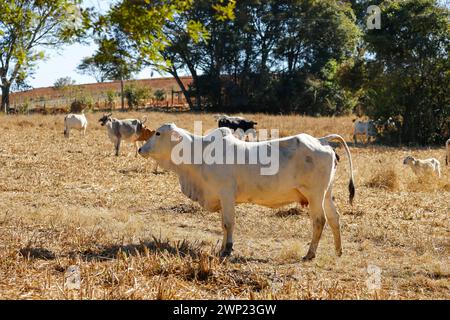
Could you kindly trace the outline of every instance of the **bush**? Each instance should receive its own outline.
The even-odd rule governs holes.
[[[165,91],[161,89],[158,89],[154,92],[153,96],[156,101],[160,101],[159,102],[164,100],[166,95]]]
[[[125,87],[124,93],[129,109],[132,109],[139,106],[143,104],[145,99],[148,99],[150,95],[149,89],[145,87],[136,85],[137,84],[130,84]]]
[[[24,114],[28,113],[29,109],[29,107],[30,107],[28,102],[25,102],[23,103],[19,105],[18,105],[16,109],[19,114]]]
[[[86,109],[90,109],[94,106],[94,101],[91,95],[89,94],[84,93],[80,93],[79,96],[74,99],[70,106],[70,112],[75,113],[79,113],[83,110]]]
[[[111,109],[113,108],[115,102],[115,98],[117,95],[117,93],[116,92],[112,90],[108,90],[106,93],[106,102],[107,106]]]

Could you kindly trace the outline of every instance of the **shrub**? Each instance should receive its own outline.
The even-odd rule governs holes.
[[[162,101],[164,100],[166,95],[165,91],[161,89],[157,89],[154,93],[153,95],[156,101]]]
[[[115,98],[117,94],[116,92],[112,90],[108,90],[106,93],[106,103],[109,108],[112,108],[115,102]]]
[[[70,112],[76,113],[80,113],[82,110],[86,109],[90,109],[93,107],[94,101],[91,95],[86,93],[80,93],[72,102],[70,106]]]
[[[149,89],[145,87],[136,85],[137,84],[130,84],[125,87],[124,93],[129,109],[132,109],[139,106],[144,103],[144,100],[149,98]]]

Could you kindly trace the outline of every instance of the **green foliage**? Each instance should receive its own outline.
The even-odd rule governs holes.
[[[29,102],[27,101],[24,102],[16,107],[18,113],[21,114],[27,114],[30,108]]]
[[[156,101],[162,101],[164,100],[166,96],[166,92],[162,89],[158,89],[154,91],[153,97],[154,97]]]
[[[113,90],[108,90],[106,93],[106,102],[109,108],[112,108],[115,102],[115,98],[117,95],[117,93]]]
[[[150,96],[150,90],[146,87],[137,85],[133,83],[125,86],[124,95],[127,101],[127,102],[129,109],[133,109],[138,107],[142,105],[144,102],[144,100],[149,98]]]
[[[370,51],[376,54],[376,59],[368,62],[368,68],[373,77],[367,82],[366,111],[370,116],[386,118],[390,116],[401,115],[403,119],[400,135],[401,141],[420,144],[441,143],[450,135],[450,62],[449,58],[450,40],[450,12],[447,8],[437,6],[435,1],[429,0],[409,0],[397,2],[384,1],[381,7],[383,15],[381,30],[369,30],[366,35],[366,40]]]
[[[2,110],[9,104],[9,91],[12,86],[20,89],[27,86],[26,79],[33,71],[37,62],[44,58],[44,49],[58,46],[72,41],[82,35],[89,22],[89,11],[81,9],[79,0],[42,0],[38,1],[16,0],[0,0],[0,85],[2,92]]]
[[[85,91],[80,91],[76,96],[76,97],[72,102],[70,106],[70,112],[77,113],[79,113],[84,110],[88,109],[92,109],[94,105],[94,100],[91,94]]]
[[[71,86],[75,85],[76,81],[74,80],[70,77],[63,77],[59,78],[54,82],[53,87],[58,90],[61,90],[66,89]]]
[[[126,46],[123,36],[120,32],[111,32],[110,34],[96,40],[96,42],[99,46],[96,52],[91,57],[85,57],[77,68],[80,73],[94,76],[98,82],[102,82],[106,80],[121,80],[131,79],[134,74],[139,71],[141,67],[139,61],[136,61],[130,53],[131,49]]]

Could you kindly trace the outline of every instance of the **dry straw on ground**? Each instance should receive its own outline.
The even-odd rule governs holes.
[[[443,162],[444,148],[410,150],[375,146],[351,146],[355,168],[357,195],[354,207],[348,205],[346,158],[342,149],[337,149],[341,157],[334,186],[334,194],[341,217],[344,252],[341,258],[335,257],[330,229],[326,227],[314,262],[301,263],[300,258],[306,251],[311,231],[307,210],[293,205],[276,210],[253,205],[238,205],[234,257],[225,261],[218,260],[217,254],[221,232],[219,214],[206,212],[181,194],[176,175],[168,172],[152,173],[153,161],[134,157],[134,148],[124,143],[119,157],[113,157],[113,148],[104,129],[98,123],[99,114],[88,114],[89,124],[85,139],[75,131],[68,140],[63,137],[63,116],[0,116],[0,299],[195,299],[204,298],[227,299],[233,298],[256,299],[345,299],[352,298],[449,299],[450,215],[450,169],[444,166],[442,181],[420,182],[401,163],[407,153],[420,158],[435,157]],[[256,120],[261,128],[279,128],[283,136],[303,132],[318,136],[337,132],[351,142],[351,118],[313,118],[293,116],[269,116],[257,114],[245,116]],[[148,125],[155,127],[164,122],[174,121],[181,127],[193,130],[193,120],[204,120],[204,129],[215,127],[213,116],[206,114],[178,114],[148,113]],[[64,285],[64,273],[70,265],[78,265],[81,271],[81,285],[79,290],[68,290]],[[369,263],[381,267],[381,287],[376,292],[369,290],[366,282],[372,278],[366,270]],[[117,117],[143,117],[143,113],[125,114],[116,113]]]

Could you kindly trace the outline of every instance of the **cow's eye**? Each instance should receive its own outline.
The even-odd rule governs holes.
[[[156,136],[160,136],[160,132],[156,132]]]

